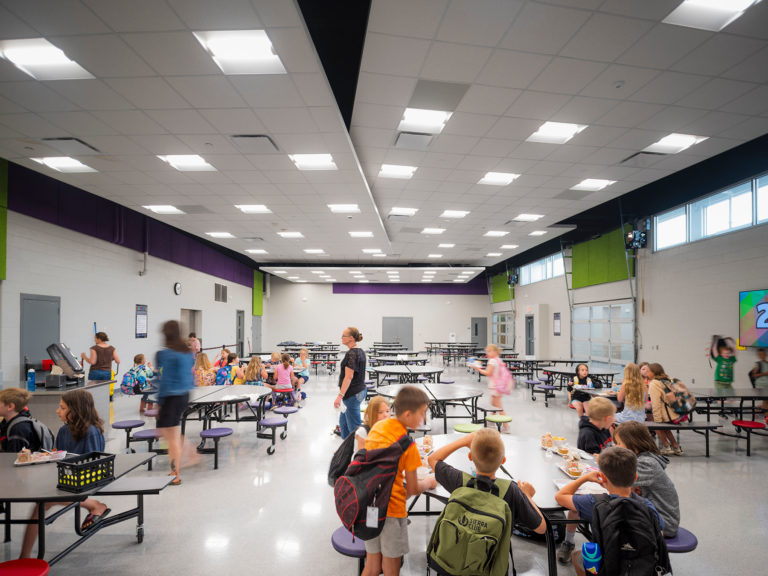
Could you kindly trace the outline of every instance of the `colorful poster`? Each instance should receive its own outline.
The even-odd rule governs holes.
[[[740,292],[739,297],[739,342],[740,346],[757,347],[768,347],[768,289]]]

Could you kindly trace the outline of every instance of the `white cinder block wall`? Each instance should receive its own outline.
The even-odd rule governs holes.
[[[279,341],[288,340],[330,341],[340,343],[340,337],[345,327],[354,325],[364,334],[362,345],[367,348],[372,342],[382,340],[382,317],[389,316],[413,317],[413,344],[416,349],[424,349],[424,341],[449,341],[449,333],[455,333],[458,342],[470,342],[470,318],[475,317],[488,317],[488,342],[490,342],[490,305],[488,295],[419,295],[333,294],[332,286],[324,284],[294,284],[272,276],[269,298],[264,300],[263,343],[267,350],[272,350]]]
[[[14,212],[8,211],[7,279],[0,283],[2,314],[0,318],[0,358],[6,386],[21,374],[20,349],[20,293],[27,293],[61,297],[61,339],[77,354],[86,351],[93,343],[93,322],[97,323],[98,329],[107,333],[121,358],[121,372],[130,367],[135,354],[144,353],[152,357],[162,345],[160,326],[168,319],[179,319],[181,308],[202,310],[202,331],[198,335],[206,346],[235,343],[236,310],[245,310],[245,335],[251,334],[252,292],[250,288],[165,261],[149,257],[147,275],[139,276],[143,254]],[[135,304],[148,304],[148,338],[135,339]],[[214,283],[228,285],[228,303],[214,302]],[[177,297],[172,290],[174,282],[182,283],[182,293]]]

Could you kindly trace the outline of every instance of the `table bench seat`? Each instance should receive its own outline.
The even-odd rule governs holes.
[[[650,431],[659,430],[677,431],[679,437],[679,432],[684,431],[692,431],[705,436],[706,448],[706,457],[710,457],[709,440],[709,433],[723,426],[719,424],[704,422],[705,423],[689,422],[678,424],[650,422],[644,422]]]

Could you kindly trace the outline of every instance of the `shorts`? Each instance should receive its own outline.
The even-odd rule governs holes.
[[[306,375],[298,374],[296,375],[297,379],[303,379],[303,383],[305,384],[310,380],[309,375]]]
[[[372,554],[381,554],[386,557],[391,558],[398,558],[403,556],[409,552],[408,539],[407,518],[386,517],[383,529],[379,536],[365,542],[366,552]]]
[[[112,374],[110,370],[105,370],[89,369],[88,379],[94,381],[106,381],[112,379]]]
[[[733,382],[724,382],[715,380],[714,383],[714,387],[717,389],[724,390],[722,389],[729,390],[733,390]]]
[[[160,406],[156,424],[156,428],[172,428],[180,425],[182,415],[189,404],[189,393],[176,396],[168,396],[159,399]]]
[[[591,396],[587,393],[579,390],[575,388],[571,395],[571,402],[581,402],[583,403],[591,401]]]

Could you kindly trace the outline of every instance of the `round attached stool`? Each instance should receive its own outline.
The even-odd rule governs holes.
[[[528,388],[541,384],[541,383],[537,378],[536,380],[532,379],[526,379],[525,382]]]
[[[429,378],[425,376],[421,375],[416,378],[417,382],[425,382],[429,380]]]
[[[743,429],[746,433],[747,445],[747,456],[751,456],[751,434],[753,430],[761,430],[766,428],[766,424],[761,422],[746,420],[733,420],[732,423],[737,430],[739,435]]]
[[[482,424],[468,423],[458,423],[460,424],[455,424],[453,428],[455,432],[464,433],[471,433],[479,430],[483,428]]]
[[[494,423],[497,427],[498,431],[501,432],[503,425],[507,424],[512,421],[512,417],[508,415],[494,414],[486,416],[485,421]]]
[[[136,431],[132,438],[132,442],[145,441],[148,443],[148,452],[164,453],[168,451],[159,449],[153,450],[153,445],[155,441],[161,437],[159,429],[144,429]],[[149,460],[148,465],[148,470],[152,471],[152,460]]]
[[[147,417],[152,417],[156,418],[159,414],[159,410],[154,408],[152,409],[145,410],[144,415]]]
[[[399,380],[399,378],[395,376],[389,376],[382,379],[386,382],[398,382]]]
[[[543,394],[545,401],[545,407],[548,407],[548,400],[555,397],[554,391],[558,388],[554,385],[542,384],[538,383],[538,381],[533,381],[537,383],[531,387],[531,399],[535,402],[536,398],[535,394]]]
[[[332,533],[332,545],[335,550],[341,554],[349,557],[358,558],[359,563],[357,573],[360,574],[364,570],[366,553],[364,541],[358,538],[354,538],[351,532],[342,526]]]
[[[451,384],[455,383],[455,380],[453,379],[445,378],[441,378],[440,383],[447,384]]]
[[[258,426],[257,437],[262,438],[266,438],[271,440],[271,445],[267,448],[267,452],[270,456],[275,452],[276,436],[276,432],[277,428],[284,428],[280,435],[281,439],[285,439],[287,435],[287,428],[288,418],[278,416],[276,417],[267,417],[258,422]]]
[[[366,379],[365,381],[364,379],[364,384],[369,387],[375,385],[375,381],[372,379]]]
[[[665,542],[669,553],[683,553],[690,552],[696,549],[698,541],[695,535],[689,531],[681,527],[678,527],[678,531],[676,536],[672,538],[665,538]]]
[[[298,408],[294,406],[279,406],[272,411],[276,414],[282,415],[286,418],[291,414],[298,412]]]
[[[217,428],[213,428],[202,430],[200,435],[204,442],[206,439],[213,439],[214,444],[214,448],[198,448],[198,452],[203,453],[214,453],[214,470],[218,469],[218,447],[220,439],[227,436],[232,435],[233,431],[231,428],[225,427],[221,427]]]
[[[112,423],[112,428],[115,429],[125,430],[126,434],[126,450],[130,450],[132,452],[136,452],[130,448],[131,438],[131,431],[135,428],[139,428],[145,425],[145,420],[124,420]]]
[[[24,558],[0,563],[0,574],[7,576],[47,576],[49,573],[49,565],[45,560],[30,558]]]

